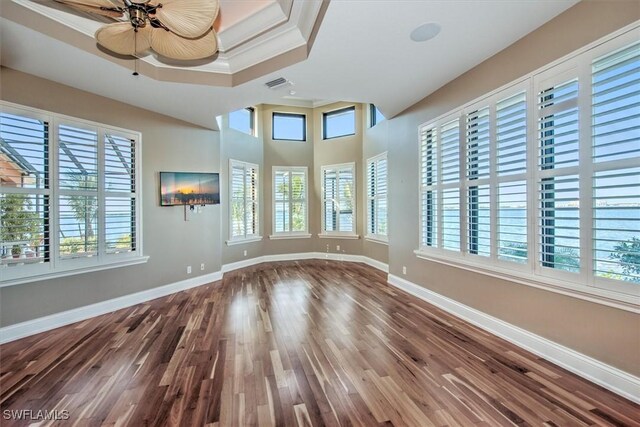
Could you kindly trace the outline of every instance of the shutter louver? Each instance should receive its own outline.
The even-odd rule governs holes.
[[[479,179],[488,178],[490,173],[490,143],[489,108],[484,108],[467,115],[466,139],[467,179]]]
[[[538,165],[541,170],[555,169],[574,166],[578,166],[579,158],[578,101],[578,80],[572,80],[548,89],[539,94],[539,148],[540,152]]]
[[[441,135],[440,146],[440,156],[441,182],[444,183],[458,182],[460,178],[460,147],[459,122],[457,119],[441,126],[440,135]]]
[[[446,189],[442,191],[442,248],[456,251],[460,251],[460,190],[457,188],[453,189]]]
[[[306,172],[292,171],[291,174],[291,218],[292,224],[290,229],[294,232],[303,232],[307,230],[306,220],[307,216],[306,208],[307,204],[306,197],[307,192],[306,183]]]
[[[497,226],[498,236],[497,247],[499,259],[509,261],[520,263],[526,263],[528,258],[527,233],[527,200],[526,181],[513,181],[515,182],[500,183],[498,189],[498,203],[497,201],[498,222]]]

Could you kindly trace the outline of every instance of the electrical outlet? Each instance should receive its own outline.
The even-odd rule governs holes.
[[[340,245],[337,245],[336,248],[337,251],[340,251]]]
[[[407,271],[406,266],[403,266],[402,268],[402,272],[405,276],[407,273]]]
[[[200,269],[202,272],[205,268],[205,264],[203,263],[202,264],[201,262]]]
[[[246,258],[247,254],[247,250],[244,250],[243,254]]]
[[[192,268],[191,266],[187,266],[187,274],[191,274],[192,272]]]

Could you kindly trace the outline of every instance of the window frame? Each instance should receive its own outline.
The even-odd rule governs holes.
[[[273,240],[278,239],[305,238],[310,238],[309,227],[309,190],[308,167],[304,166],[272,166],[272,234],[268,237]],[[304,173],[304,195],[305,215],[305,229],[301,231],[288,231],[276,232],[276,200],[275,196],[276,180],[276,176],[278,172],[300,173]],[[289,189],[288,205],[289,217],[289,229],[292,230],[292,225],[293,217],[291,213],[292,209],[293,198],[291,197],[292,187],[290,182]],[[299,201],[301,199],[295,199]]]
[[[321,232],[318,236],[321,238],[328,238],[332,237],[341,238],[349,238],[354,239],[359,238],[357,231],[357,188],[356,165],[354,161],[345,163],[329,165],[325,165],[321,167],[321,227]],[[328,171],[335,170],[337,175],[339,175],[340,170],[346,170],[351,169],[354,190],[351,199],[353,208],[352,213],[353,223],[353,227],[352,231],[343,231],[335,230],[329,231],[325,229],[325,203],[327,200],[324,185],[324,180],[325,172]],[[336,228],[340,228],[339,214],[336,223]],[[337,177],[336,188],[339,188],[339,176]]]
[[[376,111],[380,111],[377,107],[375,104],[371,103],[370,105],[369,103],[369,128],[371,128],[375,126],[386,119],[382,114],[381,111],[380,114],[382,116],[382,120],[378,120],[377,117]]]
[[[48,175],[48,188],[41,189],[21,188],[5,186],[0,188],[0,194],[32,194],[47,195],[49,199],[49,216],[47,220],[49,241],[48,260],[42,263],[24,264],[18,267],[1,267],[3,272],[0,287],[9,286],[113,268],[145,263],[149,257],[143,255],[142,167],[142,134],[138,132],[5,101],[0,101],[0,112],[43,121],[48,124],[48,132],[47,149],[49,154]],[[76,190],[61,190],[59,186],[58,164],[59,134],[59,125],[66,125],[96,131],[97,145],[97,169],[98,183],[96,191],[98,208],[96,221],[98,245],[96,255],[69,259],[61,256],[60,247],[60,209],[59,196]],[[135,250],[109,254],[106,249],[105,235],[106,231],[105,208],[106,199],[110,194],[123,192],[107,191],[105,187],[105,134],[130,139],[134,145],[135,191],[128,193],[133,200],[135,220],[132,224],[135,228]]]
[[[271,129],[271,139],[275,141],[284,141],[303,142],[307,142],[307,118],[306,114],[302,113],[282,112],[275,112],[275,110],[272,114]],[[278,138],[275,137],[275,117],[294,117],[302,119],[302,139],[298,139]]]
[[[229,128],[242,133],[252,136],[256,136],[256,132],[257,128],[256,123],[256,111],[254,107],[250,106],[244,108],[232,111],[228,114],[229,120]],[[230,116],[232,113],[246,109],[249,113],[249,122],[250,132],[246,132],[231,126],[230,121]]]
[[[389,181],[388,176],[388,153],[386,151],[371,157],[366,162],[364,182],[366,187],[365,196],[365,203],[366,207],[365,222],[366,226],[365,239],[381,243],[388,243],[388,185]],[[387,232],[383,234],[379,233],[372,233],[370,229],[371,222],[373,224],[373,228],[378,230],[378,211],[372,212],[371,205],[374,200],[386,200],[386,205],[387,227]],[[376,184],[373,189],[370,186],[370,170],[373,165],[375,170],[373,173],[374,176],[373,181],[378,182],[378,170],[377,165],[380,160],[384,160],[386,164],[385,180],[386,182],[384,194],[379,194],[377,190]]]
[[[598,276],[593,267],[594,252],[592,191],[594,171],[611,170],[640,166],[640,158],[616,160],[605,167],[592,162],[591,110],[592,94],[591,68],[594,61],[630,45],[635,41],[633,35],[639,26],[635,23],[551,63],[460,107],[453,111],[418,126],[418,144],[420,148],[422,130],[442,120],[447,116],[458,115],[462,125],[465,112],[471,111],[492,98],[508,99],[507,91],[518,87],[526,89],[527,139],[527,171],[523,174],[508,175],[499,179],[491,179],[491,202],[495,204],[500,183],[526,181],[527,205],[528,257],[526,265],[519,266],[515,263],[490,260],[478,260],[466,253],[460,254],[444,253],[441,248],[422,246],[422,189],[419,188],[420,229],[418,249],[414,251],[417,257],[496,277],[627,310],[637,310],[639,306],[640,285]],[[551,78],[559,84],[563,78],[572,73],[579,80],[579,166],[568,167],[560,176],[565,176],[572,172],[579,173],[580,233],[580,255],[582,260],[579,274],[540,266],[539,210],[537,196],[539,179],[547,175],[547,171],[539,170],[538,159],[537,91]],[[492,227],[492,247],[497,245],[496,227]],[[493,151],[491,168],[495,170],[495,150]],[[490,126],[495,126],[495,116]],[[465,218],[463,229],[467,226]],[[491,256],[496,256],[496,249]]]
[[[228,213],[229,239],[225,242],[229,246],[239,244],[248,243],[262,240],[260,222],[260,212],[261,208],[260,203],[261,190],[260,186],[261,182],[260,171],[259,165],[252,163],[233,159],[229,159],[229,182]],[[241,167],[243,171],[244,197],[244,204],[245,208],[244,215],[244,227],[245,233],[242,235],[233,235],[233,173],[234,167]],[[255,204],[255,224],[254,233],[247,234],[247,223],[246,206],[249,201]],[[246,181],[247,171],[255,168],[255,201],[247,197],[248,192],[246,186]]]
[[[331,140],[356,135],[357,131],[357,125],[356,110],[355,105],[345,107],[329,111],[322,112],[322,132],[323,140]],[[327,137],[327,118],[336,115],[340,114],[347,111],[353,111],[354,127],[354,132],[352,133],[338,135],[330,137]]]

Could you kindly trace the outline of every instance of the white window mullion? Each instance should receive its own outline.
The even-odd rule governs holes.
[[[592,123],[591,100],[591,80],[590,65],[588,61],[580,61],[578,70],[579,90],[578,98],[580,147],[579,158],[579,178],[580,234],[580,257],[581,261],[580,280],[589,286],[593,286],[593,224],[592,215],[594,202],[593,197],[593,174],[592,151]]]
[[[495,97],[489,105],[489,129],[490,159],[489,163],[490,173],[490,182],[489,186],[490,190],[490,234],[490,258],[495,262],[498,258],[498,211],[498,188],[497,165],[497,138],[496,119],[497,115],[496,108],[496,102]]]
[[[98,190],[97,199],[98,215],[97,222],[98,228],[97,232],[98,246],[98,259],[101,261],[106,257],[106,213],[105,168],[105,133],[103,129],[99,129],[98,134]]]

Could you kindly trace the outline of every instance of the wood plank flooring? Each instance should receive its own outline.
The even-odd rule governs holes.
[[[69,420],[58,420],[54,425],[206,426],[486,426],[519,425],[572,426],[595,425],[640,426],[640,407],[386,284],[386,275],[362,264],[314,260],[263,264],[226,274],[224,280],[0,346],[0,425],[29,425],[26,421],[6,420],[7,410],[66,411]]]

